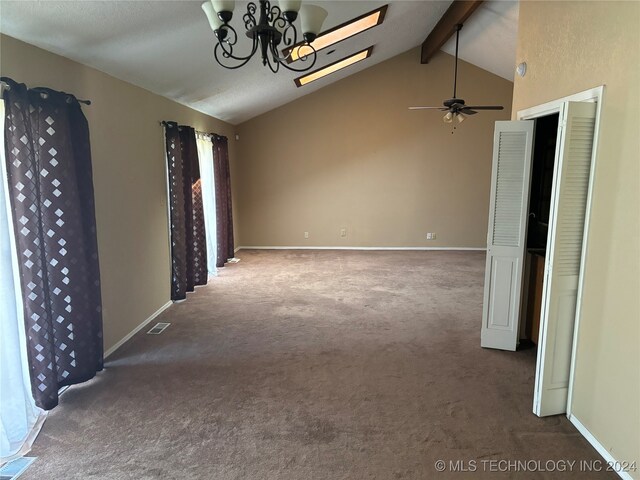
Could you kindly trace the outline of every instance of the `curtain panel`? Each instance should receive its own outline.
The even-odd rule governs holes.
[[[171,251],[172,274],[171,299],[175,301],[186,299],[186,293],[194,290],[195,286],[207,284],[207,255],[201,184],[195,130],[187,126],[179,126],[174,122],[163,122],[165,127],[165,142],[168,173]]]
[[[217,267],[223,267],[226,261],[234,257],[234,244],[231,193],[231,186],[227,137],[215,135],[212,135],[214,163],[215,186],[216,208],[217,240]]]
[[[204,135],[197,135],[197,143],[199,164],[201,176],[202,197],[204,216],[207,251],[207,268],[209,276],[213,276],[217,275],[216,262],[217,247],[215,194],[213,149],[211,140],[208,136]]]
[[[14,245],[11,208],[9,208],[6,192],[6,178],[4,136],[0,134],[0,306],[0,381],[0,464],[19,458],[28,452],[46,417],[46,412],[36,406],[32,395],[26,348],[27,347],[20,290],[20,279]],[[5,115],[4,100],[0,100],[0,131],[4,131],[4,119]]]
[[[49,410],[57,405],[59,388],[88,380],[103,368],[103,347],[100,281],[88,123],[76,98],[72,95],[43,88],[30,89],[7,78],[1,79],[11,87],[2,94],[5,101],[5,143],[7,188],[13,215],[12,220],[20,273],[31,388],[37,406]]]

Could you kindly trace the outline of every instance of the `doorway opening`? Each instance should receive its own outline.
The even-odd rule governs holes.
[[[528,226],[525,247],[523,287],[521,299],[520,328],[520,347],[538,346],[539,341],[540,322],[544,282],[545,262],[548,244],[548,234],[551,209],[556,151],[558,139],[559,112],[535,119],[533,152],[531,172],[531,184],[529,192]]]

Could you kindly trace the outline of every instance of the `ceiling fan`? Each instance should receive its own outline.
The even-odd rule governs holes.
[[[443,118],[444,123],[452,123],[455,117],[458,123],[462,123],[465,119],[467,115],[473,115],[477,113],[477,110],[503,110],[504,106],[467,106],[464,100],[456,97],[458,61],[458,53],[459,33],[463,25],[458,23],[455,27],[456,31],[455,66],[454,75],[453,98],[443,101],[443,107],[421,106],[413,106],[408,108],[412,110],[435,109],[447,112]]]

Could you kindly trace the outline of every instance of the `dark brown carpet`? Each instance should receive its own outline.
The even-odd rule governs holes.
[[[241,262],[222,269],[220,276],[157,319],[173,323],[161,336],[139,334],[109,359],[106,370],[91,382],[69,389],[48,419],[31,453],[39,457],[24,479],[238,479],[293,480],[475,478],[497,476],[483,460],[595,460],[600,458],[563,415],[542,419],[531,414],[535,361],[534,350],[509,353],[479,348],[483,283],[484,252],[240,251]],[[436,473],[434,461],[476,461],[477,473]],[[567,473],[512,473],[502,478],[588,478],[605,474]]]

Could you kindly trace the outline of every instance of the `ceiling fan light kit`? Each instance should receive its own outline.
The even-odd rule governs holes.
[[[456,39],[455,58],[454,77],[453,94],[451,98],[443,102],[443,107],[427,106],[417,106],[409,107],[410,110],[416,110],[433,109],[447,112],[443,118],[444,123],[453,123],[454,117],[458,124],[462,123],[468,116],[478,113],[477,110],[503,110],[504,106],[467,106],[464,100],[457,97],[457,82],[458,60],[459,34],[463,24],[456,24]]]
[[[279,5],[274,5],[268,0],[259,0],[259,7],[252,1],[247,6],[247,11],[242,17],[247,36],[251,42],[251,49],[247,56],[239,56],[233,51],[238,41],[238,34],[234,27],[230,25],[235,5],[235,0],[209,0],[201,5],[217,40],[214,49],[214,57],[218,64],[228,69],[236,69],[244,66],[259,50],[262,59],[262,63],[275,73],[282,66],[292,71],[301,72],[309,70],[315,65],[317,53],[311,44],[317,37],[327,16],[327,10],[315,5],[301,5],[301,0],[280,0]],[[281,55],[279,48],[297,45],[299,32],[294,23],[300,17],[302,42],[293,50],[289,50],[286,55]],[[292,51],[297,51],[300,62],[309,62],[304,67],[296,68],[287,64]]]

